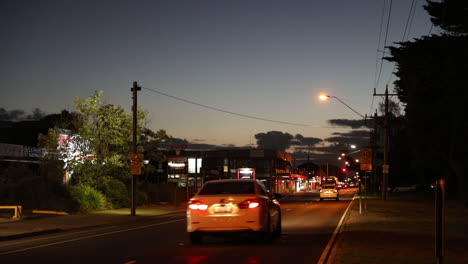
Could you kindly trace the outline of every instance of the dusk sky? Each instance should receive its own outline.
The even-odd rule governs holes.
[[[290,0],[233,0],[141,1],[3,0],[0,5],[1,51],[0,59],[0,107],[10,110],[21,109],[28,111],[39,108],[47,113],[57,113],[64,109],[73,111],[75,97],[89,97],[97,90],[102,90],[104,102],[122,106],[129,112],[132,104],[130,88],[134,80],[144,87],[200,104],[227,111],[260,118],[305,125],[299,126],[257,120],[216,111],[173,99],[144,89],[139,94],[139,106],[149,111],[149,127],[154,130],[165,129],[169,135],[195,142],[217,145],[228,144],[242,146],[255,142],[254,134],[276,131],[307,137],[323,138],[330,137],[333,132],[345,132],[351,129],[334,127],[326,122],[330,119],[359,119],[358,115],[336,100],[320,102],[317,97],[322,92],[337,96],[363,115],[372,113],[381,99],[372,97],[381,56],[376,49],[383,50],[390,0],[308,0],[304,1]],[[393,0],[386,45],[402,41],[412,1],[408,0]],[[407,39],[428,35],[431,29],[429,17],[422,7],[426,1],[415,1],[416,7]],[[383,92],[394,65],[385,61],[377,88],[378,94]],[[379,48],[379,39],[384,2],[385,8]],[[391,80],[388,88],[393,92],[393,85]]]

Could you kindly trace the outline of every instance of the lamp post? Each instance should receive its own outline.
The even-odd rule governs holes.
[[[327,100],[328,98],[332,98],[336,99],[341,103],[347,107],[355,113],[361,117],[365,120],[367,119],[367,116],[365,116],[361,114],[355,110],[339,98],[338,97],[326,94],[321,94],[320,96],[319,94],[319,99],[323,101]],[[353,144],[349,146],[353,149],[357,147]],[[359,161],[360,160],[356,159],[356,163],[359,163]],[[385,195],[384,197],[386,198],[386,191],[385,193],[384,191]],[[342,156],[344,156],[343,153]],[[385,146],[386,148],[386,145]],[[385,163],[386,165],[386,162]]]
[[[325,94],[321,94],[320,96],[319,94],[319,99],[323,101],[327,100],[328,98],[332,98],[336,99],[351,110],[357,114],[361,117],[365,119],[367,118],[355,110],[343,101],[337,97],[335,96]]]

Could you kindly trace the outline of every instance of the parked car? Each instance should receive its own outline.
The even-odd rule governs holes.
[[[282,228],[281,211],[280,204],[277,200],[282,196],[279,194],[269,194],[262,183],[258,180],[244,179],[238,179],[236,180],[217,180],[206,182],[194,196],[189,200],[187,210],[187,228],[192,244],[198,244],[203,242],[203,237],[208,234],[223,234],[227,232],[255,232],[262,241],[269,241],[281,234]]]
[[[336,185],[322,185],[321,189],[320,190],[320,201],[324,200],[325,199],[330,199],[330,198],[334,199],[338,201],[339,199],[339,194],[338,189]]]

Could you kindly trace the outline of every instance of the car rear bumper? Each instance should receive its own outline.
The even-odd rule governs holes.
[[[187,222],[187,231],[190,232],[200,231],[207,232],[230,232],[253,231],[260,231],[265,230],[265,227],[258,218],[256,219],[247,219],[240,217],[228,217],[198,216],[192,216],[188,213]]]
[[[338,198],[338,193],[320,193],[320,198]]]

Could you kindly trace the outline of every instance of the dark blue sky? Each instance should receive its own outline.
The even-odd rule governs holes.
[[[390,0],[264,1],[251,0],[133,1],[73,1],[69,0],[39,1],[5,0],[0,4],[1,50],[0,107],[30,111],[37,107],[49,113],[56,113],[63,109],[74,110],[74,98],[88,97],[96,90],[104,90],[104,102],[122,106],[130,111],[131,100],[130,87],[135,80],[144,87],[158,90],[181,98],[224,110],[268,119],[309,125],[304,127],[254,120],[215,111],[182,102],[145,90],[140,93],[140,106],[149,111],[149,127],[156,130],[161,128],[176,137],[203,141],[210,144],[249,144],[256,133],[279,131],[311,137],[326,138],[333,132],[346,130],[329,127],[325,120],[339,118],[358,119],[357,115],[335,100],[324,103],[317,100],[318,93],[324,92],[337,96],[363,114],[371,114],[372,94],[375,85],[377,56],[382,10],[385,1],[387,15]],[[393,0],[387,45],[402,39],[411,4],[410,0]],[[416,8],[409,39],[429,34],[430,24],[428,16],[422,8],[424,1],[419,0]],[[382,92],[394,65],[384,61],[381,80],[377,86],[378,92]],[[374,109],[381,99],[375,98]],[[383,34],[379,50],[383,49]]]

